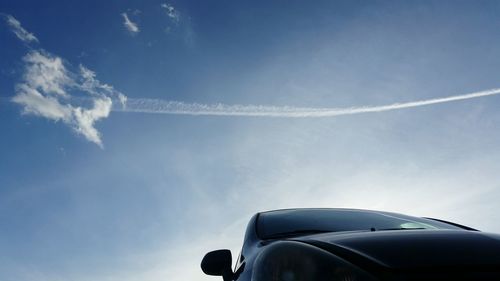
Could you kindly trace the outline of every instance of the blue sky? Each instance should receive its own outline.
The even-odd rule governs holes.
[[[492,96],[384,112],[317,118],[286,118],[135,113],[123,109],[119,101],[125,95],[130,102],[146,99],[161,102],[177,101],[187,105],[250,105],[302,108],[343,108],[386,105],[460,95],[499,87],[500,4],[496,1],[219,1],[17,1],[1,1],[0,53],[0,280],[15,280],[103,280],[216,280],[202,275],[198,265],[204,253],[215,248],[230,248],[236,256],[248,218],[257,211],[289,207],[350,207],[385,210],[448,219],[487,231],[500,232],[499,191],[500,96]]]

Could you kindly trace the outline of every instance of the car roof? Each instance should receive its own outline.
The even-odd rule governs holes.
[[[270,210],[258,212],[258,214],[263,214],[275,212],[288,211],[305,211],[322,210],[343,211],[349,211],[366,212],[379,213],[383,213],[400,214],[398,213],[383,211],[372,210],[366,209],[346,208],[316,208],[300,207],[298,208],[287,208]]]

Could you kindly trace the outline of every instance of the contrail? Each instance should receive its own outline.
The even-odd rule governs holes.
[[[312,117],[331,117],[345,115],[365,113],[380,112],[437,104],[482,97],[496,95],[500,94],[500,88],[487,90],[460,95],[433,99],[392,104],[379,106],[368,106],[341,108],[315,108],[301,107],[281,106],[247,105],[209,104],[188,103],[155,99],[127,99],[126,106],[116,105],[113,107],[113,111],[131,112],[161,114],[227,116],[267,117],[299,118]]]

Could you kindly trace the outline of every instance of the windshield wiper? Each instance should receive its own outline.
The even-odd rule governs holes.
[[[266,239],[273,239],[278,238],[289,237],[305,235],[309,235],[322,233],[335,232],[331,230],[321,230],[311,229],[307,229],[305,230],[297,230],[279,233],[273,234],[266,237]]]

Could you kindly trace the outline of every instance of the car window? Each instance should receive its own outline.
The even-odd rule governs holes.
[[[373,230],[406,229],[461,229],[461,228],[432,220],[408,216],[389,213],[365,211],[360,210],[316,209],[309,209],[305,210],[283,210],[261,213],[257,222],[257,232],[259,236],[264,239],[272,238],[276,236],[284,235],[303,234],[321,232],[338,232],[342,231]]]

